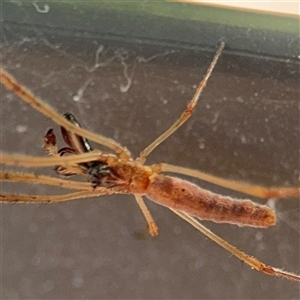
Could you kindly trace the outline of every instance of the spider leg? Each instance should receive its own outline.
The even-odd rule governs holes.
[[[114,192],[104,188],[98,190],[98,189],[94,191],[83,191],[65,194],[59,195],[30,195],[20,194],[22,195],[14,194],[0,194],[0,202],[5,203],[5,202],[22,203],[53,203],[69,201],[79,199],[95,197],[106,195],[116,194],[118,192]]]
[[[291,280],[300,282],[300,275],[295,274],[276,268],[267,265],[253,257],[252,257],[245,253],[239,250],[235,247],[224,240],[212,232],[195,219],[188,214],[173,209],[169,209],[174,213],[189,223],[198,230],[206,236],[238,258],[244,262],[252,268],[264,273],[268,275],[284,278]]]
[[[158,227],[155,222],[151,214],[142,198],[142,196],[138,194],[134,194],[136,201],[140,208],[147,222],[148,226],[148,232],[149,232],[151,236],[157,236],[158,234]]]
[[[202,180],[206,181],[213,184],[249,195],[265,199],[276,198],[300,197],[300,187],[286,187],[270,188],[257,185],[254,185],[232,180],[225,179],[196,170],[191,169],[164,163],[160,163],[162,164],[153,165],[153,170],[158,173],[163,172],[168,172],[177,173],[193,177]]]
[[[7,165],[11,165],[27,167],[43,167],[61,165],[66,166],[70,166],[85,162],[95,161],[101,158],[102,152],[95,150],[87,153],[73,155],[63,156],[41,157],[36,156],[20,155],[12,155],[4,153],[0,153],[1,164]]]
[[[162,134],[140,153],[139,157],[137,161],[143,164],[148,156],[154,149],[171,135],[190,118],[194,111],[200,97],[215,66],[221,54],[225,45],[222,41],[209,67],[206,72],[205,76],[199,84],[195,93],[192,99],[188,104],[187,107],[180,117]]]
[[[77,126],[68,121],[68,120],[58,113],[41,99],[35,95],[28,89],[24,86],[18,83],[16,79],[1,67],[0,68],[0,80],[3,85],[8,89],[12,91],[20,97],[24,101],[31,105],[35,109],[46,116],[59,125],[63,127],[67,130],[69,130],[83,137],[91,140],[97,143],[107,147],[111,149],[119,155],[121,159],[127,160],[131,158],[131,155],[127,148],[122,146],[118,143],[112,139],[91,132],[87,130]]]
[[[64,179],[53,177],[42,175],[38,175],[31,173],[8,172],[0,172],[0,180],[2,181],[21,182],[25,182],[31,184],[37,184],[53,186],[69,189],[84,191],[82,190],[91,191],[93,190],[90,183],[86,182],[74,181]]]

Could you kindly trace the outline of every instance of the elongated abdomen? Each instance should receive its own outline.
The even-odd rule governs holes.
[[[219,223],[229,223],[236,224],[241,226],[264,227],[275,225],[276,221],[276,217],[274,212],[266,206],[257,204],[249,200],[239,200],[224,196],[212,193],[184,180],[178,178],[161,175],[156,175],[152,177],[146,193],[146,196],[155,202],[164,206],[170,207],[174,209],[186,212],[200,219],[213,221]]]

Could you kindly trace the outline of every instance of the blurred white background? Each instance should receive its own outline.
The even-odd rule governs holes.
[[[300,15],[300,2],[298,1],[254,1],[256,0],[250,1],[221,1],[207,0],[209,1],[201,0],[189,0],[186,2],[195,2],[212,4],[214,5],[231,7],[241,9],[247,9],[265,12],[276,13],[286,14],[298,16]]]

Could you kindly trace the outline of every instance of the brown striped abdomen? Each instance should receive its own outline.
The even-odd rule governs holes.
[[[156,175],[152,177],[145,195],[155,202],[164,206],[188,213],[200,219],[213,221],[219,223],[227,223],[236,224],[240,226],[265,227],[275,225],[276,221],[276,215],[271,209],[266,206],[257,204],[249,200],[239,200],[224,196],[212,193],[184,180],[178,178],[161,175]]]

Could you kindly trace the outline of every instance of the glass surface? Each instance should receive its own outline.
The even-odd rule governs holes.
[[[157,238],[137,239],[135,233],[145,228],[146,224],[132,196],[119,195],[51,205],[1,205],[2,255],[2,297],[8,299],[147,299],[299,299],[299,284],[258,273],[245,265],[175,216],[167,209],[146,201],[159,227],[160,233]],[[41,13],[48,7],[16,3],[5,5],[1,50],[1,64],[25,85],[61,113],[72,112],[84,127],[114,139],[127,147],[134,157],[175,121],[186,107],[211,60],[219,40],[224,34],[211,33],[211,39],[194,45],[182,42],[182,38],[164,40],[157,36],[156,26],[144,28],[138,24],[135,29],[145,38],[135,39],[127,34],[137,19],[134,9],[108,10],[103,15],[114,16],[119,36],[87,25],[98,20],[84,4],[63,4],[60,12],[57,5],[49,4],[49,12]],[[146,163],[166,162],[196,169],[220,176],[270,186],[290,186],[299,184],[299,65],[292,54],[288,55],[291,45],[286,44],[286,55],[272,55],[267,44],[255,51],[244,51],[228,41],[226,48],[191,119],[151,154]],[[204,222],[210,229],[242,250],[273,266],[300,273],[299,252],[299,199],[286,199],[275,204],[279,223],[271,229],[257,229]],[[7,152],[36,155],[43,155],[41,146],[46,129],[53,128],[59,137],[59,128],[2,87],[1,94],[1,149]],[[18,193],[55,194],[63,191],[48,187],[19,184],[3,184],[3,190]],[[188,178],[202,187],[227,195],[243,198],[249,197]],[[55,176],[55,172],[50,168],[32,171]],[[195,41],[195,33],[191,27],[185,40]],[[80,18],[73,24],[71,10]],[[63,24],[58,17],[63,12],[67,13]],[[119,23],[126,13],[128,23]],[[230,40],[229,30],[224,38]],[[249,39],[247,44],[252,45],[254,40]]]

